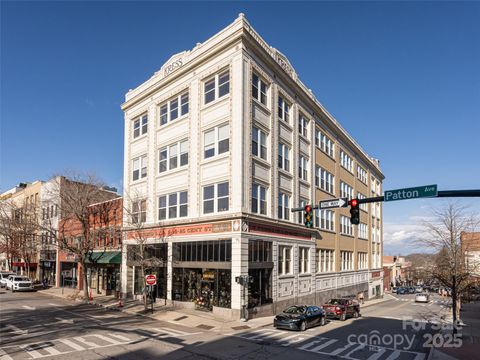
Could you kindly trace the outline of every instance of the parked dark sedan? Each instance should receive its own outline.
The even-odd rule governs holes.
[[[274,318],[273,326],[276,328],[304,331],[308,328],[318,325],[325,326],[325,312],[322,307],[316,306],[300,305],[296,305],[288,308]]]
[[[408,294],[408,290],[406,288],[400,287],[398,288],[397,289],[397,295],[403,295]]]

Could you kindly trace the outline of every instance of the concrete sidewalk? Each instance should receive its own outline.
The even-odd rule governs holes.
[[[479,358],[480,344],[480,302],[471,303],[463,304],[461,314],[460,312],[461,319],[465,325],[458,331],[461,335],[461,346],[457,348],[444,346],[440,348],[434,348],[429,356],[429,360],[433,359],[436,360],[448,360],[457,359],[466,360]],[[451,330],[444,334],[447,336],[451,336]],[[446,344],[449,342],[447,337]]]
[[[120,304],[119,300],[112,296],[99,295],[93,294],[93,300],[85,299],[83,295],[83,291],[69,288],[50,288],[38,291],[41,293],[60,297],[68,300],[86,303],[103,307],[106,309],[121,311],[132,315],[143,316],[188,327],[214,331],[229,332],[260,328],[272,325],[274,316],[270,316],[251,319],[245,322],[238,320],[229,320],[215,316],[211,313],[190,309],[179,309],[163,304],[163,299],[158,299],[154,306],[153,314],[150,309],[145,310],[142,302],[130,299],[124,300]],[[386,294],[383,298],[368,300],[360,307],[363,308],[387,301],[393,298],[391,295]]]

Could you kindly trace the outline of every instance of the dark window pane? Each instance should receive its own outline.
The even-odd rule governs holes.
[[[229,239],[226,244],[226,261],[231,261],[231,251],[232,253],[231,246],[231,242]]]
[[[202,261],[208,261],[208,244],[205,240],[205,242],[202,242]]]
[[[218,146],[218,152],[219,154],[224,153],[229,151],[229,139],[226,139],[219,141]],[[212,154],[211,156],[213,156]],[[205,157],[207,157],[206,155]]]
[[[220,252],[219,261],[223,261],[222,262],[226,261],[226,245],[225,240],[221,240],[220,243]]]
[[[214,211],[214,200],[207,200],[205,201],[204,202],[204,208],[203,210],[204,214],[211,213],[215,212]]]

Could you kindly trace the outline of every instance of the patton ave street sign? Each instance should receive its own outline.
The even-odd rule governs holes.
[[[341,198],[337,199],[334,199],[330,200],[320,201],[319,204],[318,208],[321,209],[338,208],[343,207],[347,207],[348,203],[348,198]]]
[[[435,185],[431,185],[408,188],[394,190],[384,191],[384,201],[391,201],[411,199],[427,197],[436,197],[438,194],[436,183]]]

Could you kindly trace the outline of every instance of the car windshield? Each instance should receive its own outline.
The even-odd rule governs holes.
[[[334,305],[339,305],[343,304],[343,303],[342,299],[330,299],[327,303],[327,304]]]
[[[12,279],[14,280],[12,281],[23,281],[26,279],[22,277],[16,277]]]
[[[302,314],[304,313],[306,308],[303,306],[292,306],[283,311],[285,312],[283,313],[292,314]]]

